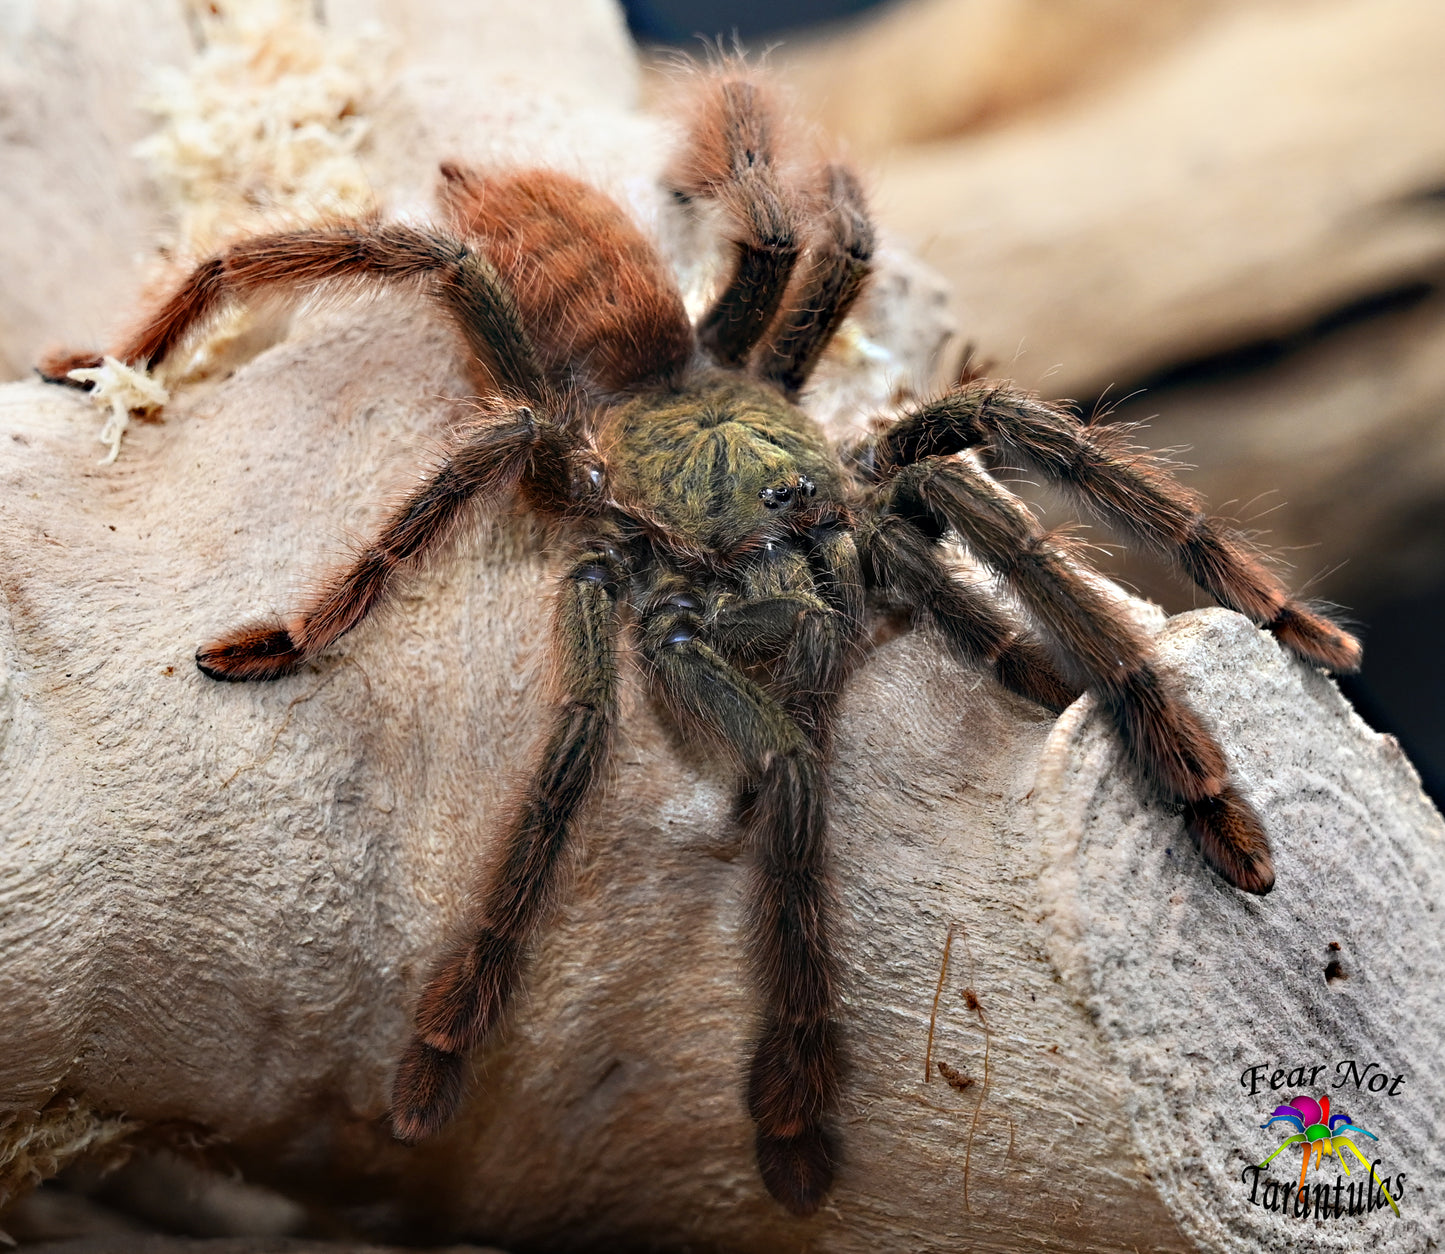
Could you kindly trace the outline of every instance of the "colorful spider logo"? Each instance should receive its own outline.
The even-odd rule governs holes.
[[[1367,1130],[1351,1123],[1348,1115],[1341,1113],[1330,1116],[1330,1098],[1323,1094],[1318,1102],[1306,1095],[1301,1095],[1276,1108],[1262,1129],[1281,1119],[1290,1122],[1297,1130],[1258,1166],[1264,1167],[1291,1145],[1303,1144],[1303,1158],[1299,1186],[1303,1190],[1312,1152],[1317,1169],[1326,1154],[1334,1154],[1346,1175],[1351,1173],[1340,1146],[1348,1148],[1361,1165],[1365,1166],[1397,1215],[1399,1211],[1392,1196],[1376,1176],[1373,1166],[1365,1159],[1347,1133],[1360,1133],[1375,1141],[1379,1139]]]

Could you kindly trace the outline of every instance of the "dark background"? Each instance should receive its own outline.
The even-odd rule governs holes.
[[[623,0],[630,28],[640,43],[693,44],[698,36],[709,39],[737,37],[758,47],[781,34],[810,26],[837,21],[876,6],[875,0],[701,0]]]

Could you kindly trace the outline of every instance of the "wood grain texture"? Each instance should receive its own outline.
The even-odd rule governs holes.
[[[1088,698],[1065,712],[1045,749],[1035,794],[1045,867],[1040,879],[1051,956],[1068,988],[1088,1010],[1113,1068],[1132,1080],[1127,1106],[1141,1154],[1186,1235],[1202,1249],[1238,1252],[1273,1247],[1288,1230],[1290,1249],[1428,1249],[1445,1213],[1439,1189],[1445,1156],[1436,1130],[1442,1109],[1441,983],[1445,983],[1445,936],[1439,904],[1445,891],[1445,823],[1419,790],[1413,772],[1392,739],[1370,733],[1326,678],[1294,664],[1234,616],[1207,610],[1172,619],[1159,638],[1162,656],[1231,748],[1240,785],[1268,818],[1279,877],[1276,890],[1265,900],[1198,892],[1191,850],[1172,840],[1161,845],[1153,816],[1113,765],[1118,756]],[[1379,1137],[1360,1144],[1383,1160],[1382,1173],[1406,1175],[1399,1217],[1298,1222],[1252,1204],[1242,1169],[1274,1149],[1285,1134],[1259,1126],[1294,1088],[1253,1092],[1240,1081],[1258,1063],[1273,1071],[1321,1064],[1314,1089]],[[1295,1178],[1296,1156],[1274,1169],[1281,1182]],[[1335,1171],[1309,1177],[1333,1186]]]

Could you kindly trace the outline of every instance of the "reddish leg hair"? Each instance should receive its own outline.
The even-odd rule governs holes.
[[[97,368],[103,365],[103,355],[91,352],[59,349],[51,351],[43,355],[35,368],[42,380],[87,391],[91,385],[70,379],[69,374],[72,370]]]
[[[391,1117],[394,1134],[403,1141],[417,1141],[437,1132],[452,1116],[463,1092],[462,1069],[466,1054],[482,1042],[497,1023],[517,983],[525,954],[555,891],[580,810],[592,794],[606,762],[616,711],[617,597],[624,574],[608,547],[587,550],[563,579],[553,623],[553,637],[559,658],[560,695],[541,757],[501,843],[500,856],[480,889],[477,906],[448,954],[436,966],[419,999],[415,1015],[415,1035],[399,1063],[394,1082]]]
[[[860,526],[859,539],[870,581],[890,599],[933,620],[951,651],[965,666],[991,666],[998,680],[1011,690],[1049,708],[1062,711],[1079,693],[1079,689],[1062,678],[1040,641],[1008,620],[993,597],[958,580],[942,562],[935,544],[903,518],[893,515]]]
[[[695,96],[689,139],[666,174],[666,181],[682,199],[713,199],[723,208],[735,253],[734,271],[725,287],[698,326],[701,344],[723,365],[740,366],[769,327],[781,303],[799,255],[803,216],[801,197],[777,172],[775,154],[775,121],[772,101],[761,87],[744,79],[720,77],[708,80]]]
[[[541,372],[512,295],[488,261],[458,241],[402,225],[357,224],[254,237],[239,242],[199,265],[111,354],[127,364],[157,366],[229,304],[265,294],[296,301],[332,284],[370,280],[416,284],[430,279],[435,297],[461,330],[470,348],[504,390],[535,397],[543,385]],[[67,359],[55,355],[42,369],[57,371]]]
[[[816,362],[862,291],[870,272],[875,240],[862,191],[856,177],[845,167],[834,163],[824,169],[825,208],[817,237],[811,243],[804,271],[788,290],[782,315],[759,348],[754,365],[761,376],[778,384],[790,399],[795,399],[809,379]]]
[[[1250,893],[1265,894],[1273,887],[1274,875],[1267,839],[1259,819],[1230,783],[1223,752],[1194,712],[1174,693],[1172,683],[1157,670],[1148,638],[1073,564],[1060,538],[1044,532],[1026,505],[962,459],[931,457],[898,472],[889,487],[885,507],[926,527],[954,530],[984,562],[1011,582],[1065,665],[1093,691],[1112,716],[1127,753],[1148,783],[1165,799],[1183,805],[1187,824],[1207,863],[1232,884]]]
[[[256,623],[237,628],[197,651],[197,666],[211,678],[235,681],[273,680],[292,673],[361,622],[381,602],[397,572],[423,558],[452,532],[467,509],[497,502],[513,489],[529,466],[541,460],[560,462],[560,448],[548,459],[538,458],[541,447],[562,444],[556,429],[543,427],[526,407],[508,417],[482,423],[460,433],[440,464],[384,523],[371,543],[347,566],[323,582],[306,606],[284,623]]]

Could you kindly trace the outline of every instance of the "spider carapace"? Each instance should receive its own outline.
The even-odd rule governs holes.
[[[403,1141],[430,1136],[461,1102],[466,1060],[504,1013],[606,762],[617,710],[617,653],[630,647],[676,722],[718,744],[731,757],[752,866],[749,936],[759,1009],[746,1094],[762,1181],[777,1200],[800,1215],[815,1210],[832,1185],[839,1150],[832,1128],[840,1090],[835,902],[827,867],[827,775],[834,710],[876,607],[930,621],[951,652],[1026,697],[1057,709],[1088,688],[1111,718],[1141,785],[1179,813],[1209,865],[1239,890],[1267,893],[1274,876],[1262,822],[1231,783],[1222,750],[1156,663],[1148,637],[1066,543],[987,473],[987,464],[1020,466],[1059,485],[1125,537],[1160,552],[1220,603],[1249,616],[1308,662],[1338,670],[1357,664],[1356,641],[1287,594],[1249,547],[1116,426],[1092,425],[1009,385],[970,380],[836,449],[796,401],[870,272],[874,236],[857,181],[844,166],[785,162],[767,93],[744,75],[702,75],[692,96],[690,132],[665,177],[682,213],[710,204],[732,250],[726,279],[695,327],[687,317],[674,278],[642,231],[602,192],[552,170],[486,172],[443,166],[440,229],[363,221],[245,239],[196,267],[114,353],[126,363],[158,365],[227,303],[260,295],[303,298],[332,284],[422,286],[461,335],[479,414],[454,430],[444,455],[353,557],[286,619],[240,626],[199,650],[198,666],[217,680],[271,680],[294,672],[363,620],[402,575],[469,515],[516,500],[557,521],[570,546],[554,603],[557,698],[536,760],[466,917],[418,995],[411,1038],[395,1073],[391,1126]],[[1008,586],[1025,617],[949,566],[952,540]],[[56,381],[89,358],[55,356],[41,370]]]

